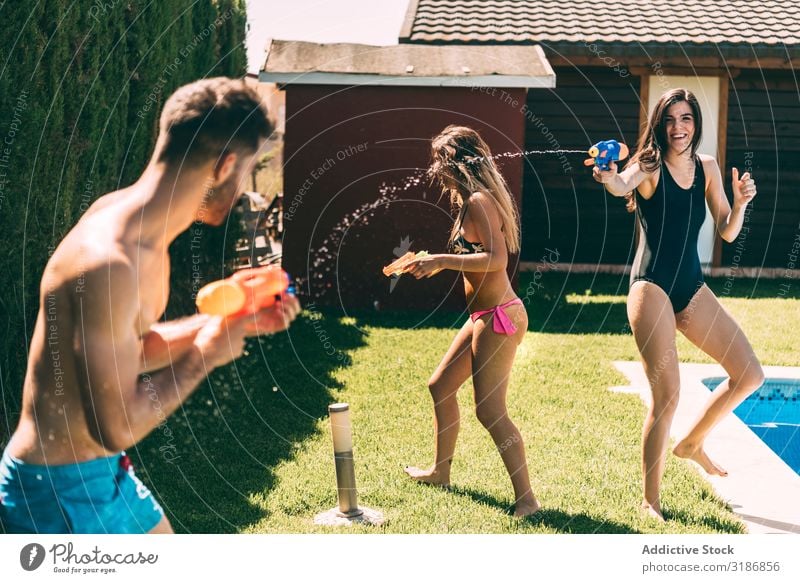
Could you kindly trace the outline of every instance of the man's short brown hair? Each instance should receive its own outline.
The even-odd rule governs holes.
[[[217,77],[200,80],[178,88],[165,103],[160,119],[160,131],[163,145],[159,154],[159,161],[174,162],[202,163],[210,159],[217,159],[227,152],[236,152],[242,154],[252,154],[257,150],[263,140],[269,136],[273,129],[266,110],[257,91],[242,80],[223,77]]]

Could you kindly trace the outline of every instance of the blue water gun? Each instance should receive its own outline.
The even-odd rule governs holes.
[[[629,149],[626,145],[612,139],[599,142],[592,146],[587,152],[590,157],[583,162],[587,166],[596,165],[600,170],[607,171],[611,162],[617,162],[628,157],[629,153]]]

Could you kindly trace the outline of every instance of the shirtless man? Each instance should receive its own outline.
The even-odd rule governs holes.
[[[40,289],[40,307],[30,347],[20,422],[0,460],[0,531],[20,533],[168,533],[173,531],[159,504],[135,474],[124,451],[144,438],[190,396],[207,374],[241,356],[246,337],[285,330],[301,309],[293,295],[252,316],[226,319],[199,315],[174,322],[158,322],[169,297],[169,244],[195,221],[219,226],[240,196],[242,180],[250,174],[257,154],[272,129],[257,93],[237,79],[205,79],[178,89],[165,104],[160,121],[160,132],[151,161],[136,183],[97,200],[54,251],[43,273]]]

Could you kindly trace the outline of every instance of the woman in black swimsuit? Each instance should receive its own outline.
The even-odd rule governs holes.
[[[672,450],[675,455],[695,461],[709,474],[724,476],[726,472],[706,456],[704,448],[705,438],[717,423],[763,383],[764,377],[761,366],[742,330],[703,281],[697,249],[698,234],[705,217],[707,203],[720,236],[727,242],[733,242],[741,231],[746,207],[756,194],[755,184],[747,172],[740,178],[735,167],[732,172],[733,208],[724,193],[721,172],[714,157],[696,154],[701,137],[702,121],[700,107],[694,95],[686,89],[675,89],[664,94],[655,106],[642,142],[622,173],[618,174],[614,163],[607,172],[594,168],[593,175],[614,196],[627,197],[629,209],[636,209],[639,243],[633,267],[627,305],[628,317],[652,391],[652,401],[643,428],[643,508],[651,515],[663,521],[659,493],[671,423],[677,406],[679,394],[679,370],[675,341],[676,329],[724,367],[729,376],[712,394],[707,405],[690,431]]]

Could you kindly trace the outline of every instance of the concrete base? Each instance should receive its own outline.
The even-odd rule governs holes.
[[[354,523],[373,525],[378,526],[382,525],[385,521],[384,515],[380,511],[364,507],[360,507],[361,514],[350,516],[344,514],[337,508],[333,508],[328,511],[317,514],[314,519],[314,523],[318,525],[333,526],[349,526]]]

